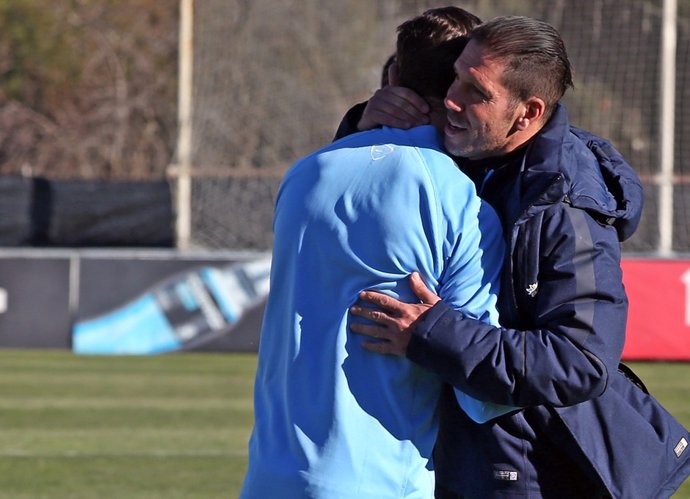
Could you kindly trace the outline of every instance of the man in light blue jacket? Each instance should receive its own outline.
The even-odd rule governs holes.
[[[432,498],[435,490],[432,451],[438,430],[437,409],[441,385],[440,378],[406,359],[378,356],[362,348],[362,338],[349,332],[349,310],[364,289],[375,289],[405,301],[414,299],[406,277],[416,269],[444,300],[468,316],[496,326],[497,281],[504,256],[502,230],[495,212],[477,196],[474,185],[442,150],[443,138],[438,129],[446,122],[442,99],[453,77],[452,65],[464,46],[464,35],[473,27],[476,18],[460,8],[434,9],[404,24],[398,29],[397,73],[393,69],[391,79],[410,86],[426,97],[432,109],[432,125],[405,130],[386,128],[356,134],[326,146],[294,164],[284,177],[276,202],[271,287],[262,328],[255,392],[255,426],[249,445],[249,465],[241,496],[247,499],[274,497],[336,499]],[[488,407],[459,393],[460,404],[474,419],[485,419]],[[489,418],[495,406],[488,406]]]

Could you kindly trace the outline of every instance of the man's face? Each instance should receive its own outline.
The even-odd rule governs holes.
[[[448,122],[445,128],[445,147],[451,155],[471,159],[477,159],[503,155],[515,148],[514,127],[520,108],[510,97],[510,91],[501,83],[505,62],[488,57],[480,45],[471,39],[454,65],[456,76],[447,93],[445,101]]]

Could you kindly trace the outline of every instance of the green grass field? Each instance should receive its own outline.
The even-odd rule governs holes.
[[[246,465],[246,446],[252,422],[252,387],[256,356],[246,354],[188,354],[150,357],[78,357],[68,352],[0,350],[0,499],[74,499],[233,498],[237,496]],[[690,424],[690,364],[654,364],[633,365],[651,390],[686,426]],[[686,482],[674,498],[690,498],[690,483]]]

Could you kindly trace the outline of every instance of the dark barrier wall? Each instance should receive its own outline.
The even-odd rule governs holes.
[[[170,187],[166,181],[145,181],[127,182],[105,181],[62,181],[28,177],[0,176],[0,246],[8,247],[29,246],[76,247],[172,247],[174,243],[174,220]]]
[[[7,176],[0,176],[0,246],[19,246],[31,244],[34,239],[34,233],[42,223],[34,219],[34,179],[25,177]]]
[[[25,348],[73,348],[73,330],[79,329],[88,340],[82,343],[83,353],[153,353],[180,350],[209,351],[256,351],[267,286],[266,253],[213,253],[185,254],[174,250],[4,249],[0,251],[0,347]],[[690,259],[661,260],[657,259],[625,259],[622,264],[630,308],[624,356],[625,360],[690,360]]]
[[[29,256],[18,254],[3,255],[0,260],[0,346],[16,348],[30,347],[51,348],[69,348],[71,320],[70,307],[70,256],[63,252],[56,254],[34,253]]]

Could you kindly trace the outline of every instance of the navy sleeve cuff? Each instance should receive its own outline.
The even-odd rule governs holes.
[[[438,328],[445,328],[449,327],[458,319],[463,318],[462,313],[450,307],[442,301],[439,301],[419,320],[413,330],[406,354],[410,360],[426,368],[436,372],[433,366],[437,364],[438,359],[437,355],[443,355],[447,352],[437,351],[440,345],[436,344],[434,340],[434,331]]]

